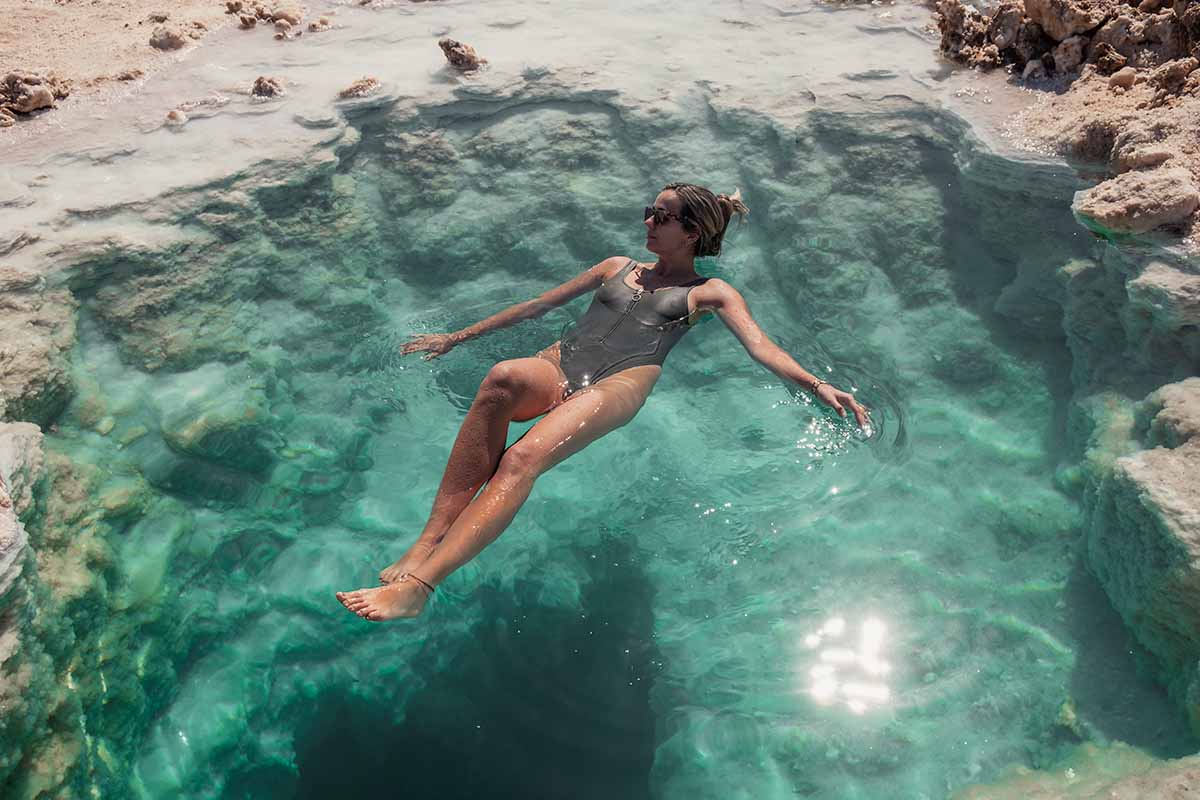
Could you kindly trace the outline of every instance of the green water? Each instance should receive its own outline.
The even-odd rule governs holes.
[[[72,285],[82,306],[73,369],[81,391],[49,442],[57,485],[35,530],[47,554],[38,565],[61,613],[46,638],[82,642],[72,671],[80,729],[63,725],[45,747],[82,752],[72,790],[110,796],[342,797],[386,792],[445,797],[939,798],[1017,765],[1047,766],[1080,742],[1118,739],[1170,756],[1197,749],[1163,695],[1137,673],[1138,653],[1079,560],[1080,512],[1058,468],[1077,459],[1064,438],[1071,365],[1057,310],[1028,266],[1046,274],[1095,247],[1070,220],[1063,197],[1032,194],[1015,166],[998,178],[970,162],[957,123],[903,102],[860,116],[814,113],[803,130],[701,111],[666,120],[627,120],[585,104],[553,103],[468,119],[363,117],[363,143],[333,170],[239,197],[232,186],[197,200],[173,221],[198,233],[193,247],[88,265]],[[780,384],[717,322],[704,323],[678,346],[638,418],[543,476],[506,534],[442,586],[421,620],[375,627],[343,611],[332,593],[371,584],[421,529],[457,428],[488,366],[552,343],[587,300],[472,342],[431,363],[395,353],[408,334],[455,330],[563,281],[609,254],[644,258],[639,210],[669,180],[696,180],[724,192],[740,186],[753,216],[701,270],[737,285],[763,328],[809,369],[858,390],[877,418],[870,440]]]

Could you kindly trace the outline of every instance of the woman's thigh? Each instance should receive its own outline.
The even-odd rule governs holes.
[[[661,367],[648,365],[631,368],[605,378],[573,394],[565,401],[555,406],[506,451],[499,469],[512,469],[537,476],[599,438],[632,420],[649,395],[661,372]]]

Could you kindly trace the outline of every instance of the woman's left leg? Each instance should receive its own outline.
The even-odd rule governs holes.
[[[480,552],[504,531],[528,496],[537,478],[544,472],[607,433],[629,422],[641,407],[662,370],[657,366],[634,367],[597,382],[549,412],[504,454],[493,477],[477,498],[459,515],[428,559],[411,573],[433,587]],[[346,608],[369,620],[376,621],[419,615],[429,593],[418,581],[408,580],[379,587],[342,593],[336,595]]]

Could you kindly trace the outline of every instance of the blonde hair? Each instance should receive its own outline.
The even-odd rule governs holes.
[[[740,191],[736,190],[732,195],[719,194],[715,195],[705,187],[687,183],[672,183],[664,187],[663,191],[674,191],[681,201],[681,218],[685,227],[698,231],[699,237],[695,246],[695,255],[699,257],[719,255],[726,230],[733,216],[737,215],[742,222],[749,213],[749,208],[742,202]]]

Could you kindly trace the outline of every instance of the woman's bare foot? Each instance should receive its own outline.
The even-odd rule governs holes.
[[[417,617],[423,609],[431,592],[419,582],[406,577],[380,587],[361,589],[349,592],[336,592],[336,598],[350,611],[365,619],[372,621],[384,621],[393,619]]]
[[[403,575],[414,570],[430,556],[435,548],[434,544],[427,544],[419,539],[401,558],[380,572],[380,579],[382,583],[387,584],[394,583]]]

